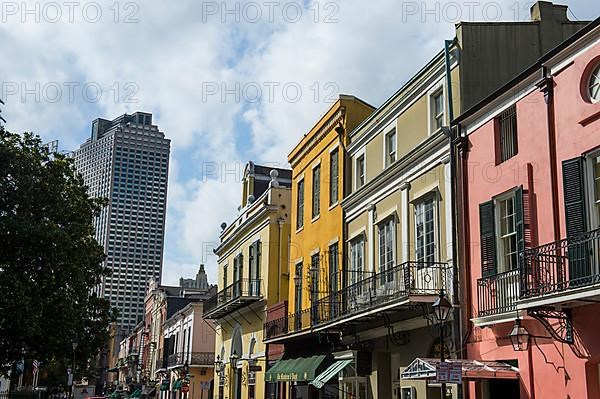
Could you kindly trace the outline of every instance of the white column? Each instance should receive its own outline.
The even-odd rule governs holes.
[[[445,214],[446,238],[446,257],[449,264],[452,264],[453,259],[452,258],[453,233],[452,218],[452,200],[451,202],[452,195],[451,176],[450,157],[447,157],[442,161],[444,165],[444,178],[445,188],[444,190],[445,194],[444,198],[445,208]]]

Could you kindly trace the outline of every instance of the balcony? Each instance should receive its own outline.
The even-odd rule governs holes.
[[[284,317],[275,320],[269,321],[264,324],[264,332],[265,340],[268,340],[294,334],[311,328],[311,308],[297,312],[291,313]]]
[[[580,235],[561,240],[534,248],[525,250],[522,256],[520,287],[520,303],[525,304],[519,307],[526,308],[528,303],[544,301],[535,305],[540,305],[561,302],[575,301],[593,297],[600,296],[600,273],[599,269],[600,243],[600,228]]]
[[[448,291],[451,286],[451,269],[447,263],[435,262],[417,262],[409,261],[378,273],[373,274],[369,277],[320,299],[311,310],[312,325],[318,327],[357,318],[406,304],[415,303],[433,302],[437,297],[441,289]]]
[[[156,360],[155,367],[155,371],[159,371],[166,370],[168,363],[168,358],[164,358],[161,356],[159,356]]]
[[[478,295],[478,317],[486,317],[516,311],[517,307],[517,301],[519,297],[519,271],[516,269],[505,272],[496,274],[478,279],[477,283]]]
[[[204,302],[204,306],[203,317],[209,319],[219,319],[236,310],[259,300],[262,298],[262,279],[241,279],[228,286]]]
[[[192,352],[189,356],[188,362],[190,366],[213,367],[214,365],[215,357],[214,353],[210,352]]]

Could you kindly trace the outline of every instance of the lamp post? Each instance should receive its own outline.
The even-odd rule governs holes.
[[[74,395],[75,374],[75,369],[76,357],[75,357],[77,346],[78,348],[79,341],[77,337],[74,337],[72,340],[73,355],[72,372],[71,394],[73,397]]]
[[[444,336],[444,324],[448,317],[452,308],[452,305],[445,296],[443,288],[440,292],[438,297],[432,306],[436,318],[440,323],[440,364],[445,363]],[[444,399],[446,398],[446,383],[441,381],[441,398]]]

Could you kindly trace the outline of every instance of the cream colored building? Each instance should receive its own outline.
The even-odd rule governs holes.
[[[288,268],[287,264],[290,229],[291,170],[275,169],[250,163],[246,164],[242,186],[242,199],[238,217],[228,226],[223,223],[219,247],[214,251],[218,258],[219,292],[205,303],[204,317],[214,319],[217,325],[215,350],[217,357],[215,372],[215,398],[228,399],[256,399],[265,397],[265,374],[267,346],[263,342],[263,327],[266,315],[266,307],[276,302],[278,298],[287,299]]]

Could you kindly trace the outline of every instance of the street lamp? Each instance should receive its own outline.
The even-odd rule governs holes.
[[[452,308],[452,305],[445,296],[443,288],[440,292],[438,297],[432,306],[434,314],[436,318],[440,323],[440,362],[442,365],[445,361],[444,338],[444,323],[449,316],[450,312]],[[444,399],[446,398],[446,383],[442,381],[441,386],[441,398]]]
[[[217,355],[217,357],[214,363],[215,369],[219,375],[220,375],[222,371],[223,361],[221,361],[220,356],[221,355]]]
[[[239,358],[235,350],[232,355],[230,357],[230,362],[231,366],[235,371],[235,369],[237,366],[237,362]]]
[[[73,355],[72,372],[71,390],[71,394],[74,395],[74,391],[73,387],[75,382],[75,367],[76,357],[75,357],[77,346],[78,348],[79,341],[77,336],[74,336],[72,340]]]
[[[528,331],[525,327],[521,325],[521,319],[516,318],[513,329],[510,334],[509,337],[514,350],[517,351],[526,351],[529,346],[531,336]]]

